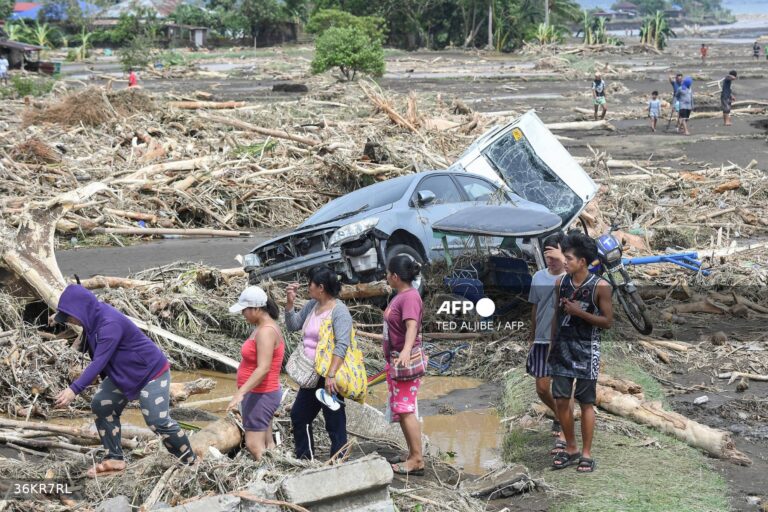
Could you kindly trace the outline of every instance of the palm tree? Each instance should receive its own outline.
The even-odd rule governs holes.
[[[81,45],[76,49],[76,60],[85,60],[88,56],[88,51],[90,47],[90,38],[92,37],[92,33],[86,32],[85,28],[81,28],[81,33],[79,37]]]
[[[6,33],[8,39],[12,41],[16,41],[24,39],[27,31],[25,26],[20,23],[9,23],[5,25],[4,30]]]

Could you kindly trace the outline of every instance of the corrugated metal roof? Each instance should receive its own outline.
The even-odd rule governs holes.
[[[30,44],[19,42],[6,40],[2,40],[0,43],[0,47],[15,49],[25,51],[39,51],[45,49],[42,47]]]
[[[16,2],[14,5],[14,12],[21,12],[36,8],[41,6],[41,4],[32,2]]]
[[[164,18],[171,14],[179,5],[184,4],[198,5],[202,2],[195,0],[125,0],[102,11],[97,17],[111,19],[119,18],[122,13],[129,14],[133,13],[140,8],[150,9],[156,12],[158,18]]]

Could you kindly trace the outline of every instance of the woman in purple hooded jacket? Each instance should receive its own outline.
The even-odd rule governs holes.
[[[121,444],[121,432],[120,415],[128,402],[138,398],[144,419],[150,429],[161,436],[167,450],[185,463],[192,464],[196,459],[187,436],[169,415],[170,391],[170,364],[160,349],[126,316],[110,305],[100,302],[94,294],[80,285],[69,285],[60,297],[55,321],[83,327],[81,350],[90,354],[91,362],[77,380],[56,396],[56,407],[65,407],[100,375],[103,379],[92,400],[91,409],[96,416],[95,423],[102,442],[107,451],[104,461],[87,471],[90,477],[124,470],[126,465]]]

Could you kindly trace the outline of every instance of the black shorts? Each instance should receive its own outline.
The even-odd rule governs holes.
[[[682,119],[689,119],[692,111],[689,109],[680,109],[679,113],[679,117]]]
[[[595,404],[596,400],[596,392],[597,380],[583,379],[576,379],[572,377],[552,376],[552,396],[556,399],[569,399],[572,395],[575,400],[581,404]],[[573,388],[574,379],[576,381],[575,394]]]
[[[727,114],[731,112],[731,107],[732,107],[730,98],[725,98],[721,97],[721,108],[722,112]]]

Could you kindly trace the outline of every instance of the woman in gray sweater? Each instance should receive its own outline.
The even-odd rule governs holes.
[[[294,310],[294,303],[299,284],[295,283],[288,286],[286,291],[287,297],[285,316],[287,330],[292,331],[302,330],[302,344],[295,350],[304,350],[305,355],[314,362],[319,338],[319,331],[323,322],[330,316],[334,333],[335,343],[332,362],[327,375],[321,376],[315,388],[300,388],[291,411],[291,419],[294,432],[296,458],[314,458],[314,441],[312,423],[321,409],[325,419],[326,428],[331,441],[331,456],[337,454],[347,442],[345,408],[341,407],[335,412],[315,398],[316,390],[324,387],[329,394],[336,394],[335,373],[342,364],[350,343],[353,321],[348,309],[337,297],[341,289],[341,284],[336,273],[326,266],[314,267],[309,273],[308,291],[311,298],[299,312]],[[344,401],[341,397],[337,396],[338,401]]]

